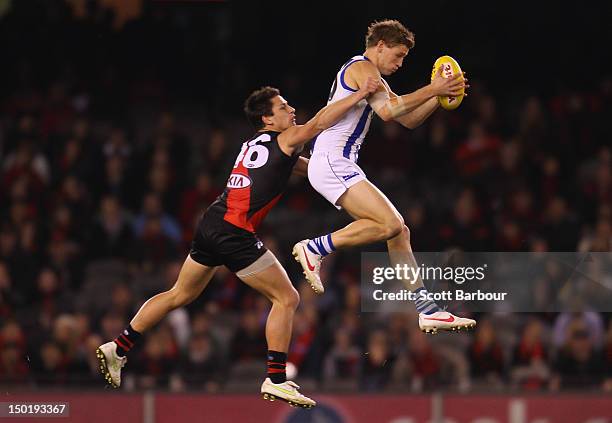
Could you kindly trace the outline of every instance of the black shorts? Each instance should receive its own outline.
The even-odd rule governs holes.
[[[193,260],[203,265],[210,267],[224,265],[231,271],[235,273],[251,265],[268,251],[255,234],[226,222],[221,215],[207,211],[200,218],[193,238],[190,256]]]

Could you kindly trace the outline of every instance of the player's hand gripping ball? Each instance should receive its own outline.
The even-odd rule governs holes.
[[[442,66],[442,75],[445,79],[462,72],[458,62],[450,56],[445,55],[438,58],[434,64],[431,76],[431,80],[433,80],[439,67]],[[460,95],[456,97],[446,96],[438,96],[438,101],[443,108],[447,110],[455,110],[461,103],[465,94],[465,89],[463,89]]]

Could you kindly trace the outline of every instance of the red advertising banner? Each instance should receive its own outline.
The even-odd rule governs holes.
[[[535,423],[612,423],[612,395],[596,398],[587,396],[583,397],[577,396],[536,397],[525,399],[526,405],[526,412],[527,418],[524,422]]]
[[[162,393],[131,394],[116,392],[67,393],[23,393],[15,394],[4,392],[0,397],[0,421],[14,422],[43,423],[50,421],[88,423],[176,423],[180,422],[225,423],[478,423],[612,423],[612,396],[560,395],[522,396],[492,395],[439,395],[435,396],[415,395],[326,395],[316,396],[318,406],[309,410],[291,408],[286,403],[265,401],[256,394],[247,395],[166,394]],[[41,405],[57,405],[66,404],[63,416],[50,413],[40,414]],[[55,409],[47,407],[45,411]]]
[[[318,404],[314,409],[305,410],[292,408],[281,402],[272,403],[261,400],[258,396],[248,395],[243,396],[159,395],[156,399],[156,423],[188,421],[197,417],[196,421],[205,423],[222,422],[259,423],[302,423],[311,422],[340,423],[426,423],[430,420],[431,399],[427,396],[397,395],[386,396],[380,395],[315,396]]]
[[[493,396],[444,396],[443,405],[444,423],[612,423],[612,396],[548,395],[525,397]]]

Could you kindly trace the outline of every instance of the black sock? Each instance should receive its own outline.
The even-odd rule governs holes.
[[[125,356],[138,342],[142,336],[139,332],[135,331],[129,324],[118,337],[113,340],[117,345],[116,352],[121,357]]]
[[[268,369],[268,376],[274,384],[279,384],[284,382],[287,380],[286,375],[286,367],[287,353],[268,350],[268,359],[267,363]]]

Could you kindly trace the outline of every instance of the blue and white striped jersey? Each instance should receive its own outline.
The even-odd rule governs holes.
[[[311,152],[313,154],[321,152],[337,154],[356,162],[358,158],[360,148],[369,129],[373,113],[372,108],[364,98],[349,110],[336,124],[325,130],[315,138]],[[348,96],[357,90],[348,86],[345,81],[345,73],[348,67],[356,62],[370,60],[361,54],[353,57],[340,68],[333,83],[328,102],[330,104]]]

